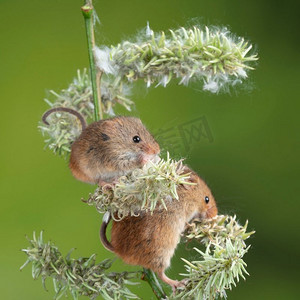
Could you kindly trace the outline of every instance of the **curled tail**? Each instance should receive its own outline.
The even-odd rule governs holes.
[[[71,114],[77,117],[81,123],[82,129],[83,131],[87,126],[87,124],[83,116],[77,111],[73,109],[65,107],[58,107],[50,109],[43,114],[42,119],[43,123],[47,125],[49,125],[48,120],[47,122],[47,117],[51,114],[55,112],[66,112]]]
[[[109,212],[106,212],[103,217],[103,221],[100,228],[100,239],[104,247],[108,250],[112,252],[114,252],[114,249],[110,242],[107,239],[106,234],[106,230],[109,223],[111,219],[111,216]]]

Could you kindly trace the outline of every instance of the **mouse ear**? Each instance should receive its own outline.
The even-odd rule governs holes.
[[[198,184],[199,182],[199,178],[197,174],[189,168],[186,165],[184,168],[183,174],[186,173],[190,173],[189,177],[186,181],[190,183],[194,183],[192,184],[194,185],[184,184],[183,185],[186,190],[187,188],[187,190],[192,188],[196,186],[194,184]]]
[[[198,180],[196,179],[198,179],[198,175],[191,169],[187,166],[185,165],[183,169],[183,170],[182,174],[189,173],[190,173],[190,176],[189,181],[191,182],[195,182],[195,184]]]
[[[114,126],[115,122],[113,120],[109,119],[104,119],[106,120],[101,120],[100,122],[100,126],[101,130],[105,131],[105,133],[109,132]]]
[[[190,182],[194,183],[198,183],[198,177],[193,171],[190,175],[189,179],[187,180]]]

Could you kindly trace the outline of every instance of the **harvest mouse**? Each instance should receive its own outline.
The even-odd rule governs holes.
[[[69,166],[74,177],[84,182],[102,185],[113,182],[119,177],[134,169],[141,167],[150,160],[156,159],[160,151],[160,147],[153,137],[144,126],[139,118],[120,116],[94,122],[87,126],[83,117],[78,112],[68,108],[59,107],[51,109],[44,114],[43,121],[47,124],[46,117],[53,112],[63,111],[74,114],[81,121],[82,127],[82,133],[72,145]]]
[[[111,233],[111,243],[106,239],[106,229],[110,220],[105,220],[102,224],[100,231],[100,238],[105,248],[115,253],[122,258],[124,262],[134,265],[139,265],[156,272],[161,279],[172,287],[173,291],[180,286],[184,286],[184,282],[170,279],[165,274],[165,270],[170,266],[170,261],[179,242],[181,233],[185,230],[186,224],[195,218],[205,219],[213,217],[217,215],[217,207],[213,196],[209,188],[203,180],[194,172],[186,167],[185,170],[192,173],[189,180],[197,184],[187,189],[182,185],[178,185],[177,190],[179,200],[166,201],[167,211],[163,208],[156,208],[152,214],[143,212],[137,217],[129,216],[120,221],[113,221]]]

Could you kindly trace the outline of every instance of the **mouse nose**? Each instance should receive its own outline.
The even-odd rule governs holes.
[[[154,145],[143,147],[143,150],[146,154],[151,155],[158,155],[160,153],[160,149],[158,144],[156,145]]]
[[[214,207],[209,208],[206,213],[206,217],[208,218],[212,218],[216,216],[218,214],[218,210],[216,206],[212,206]]]
[[[152,152],[148,154],[153,154],[158,155],[160,152],[160,147],[158,143],[156,143],[151,147],[152,151]]]

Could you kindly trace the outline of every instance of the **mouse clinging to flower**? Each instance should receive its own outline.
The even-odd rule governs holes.
[[[133,117],[118,116],[111,118],[94,122],[89,125],[87,125],[83,117],[76,111],[69,108],[59,107],[51,109],[44,114],[43,121],[47,124],[46,118],[52,113],[62,111],[70,113],[79,118],[82,126],[82,131],[79,137],[72,143],[69,166],[74,177],[79,180],[87,183],[103,185],[114,182],[119,177],[137,168],[141,168],[150,160],[156,160],[160,152],[159,145],[143,124],[139,118]]]
[[[191,174],[189,180],[193,184],[188,189],[182,184],[178,185],[177,190],[178,200],[170,198],[165,200],[166,208],[162,207],[156,207],[152,213],[144,211],[140,211],[138,216],[128,216],[119,221],[113,220],[111,235],[111,243],[106,239],[106,229],[111,218],[104,219],[100,231],[100,239],[105,248],[121,257],[124,262],[134,265],[138,265],[156,272],[161,279],[172,287],[173,291],[178,287],[184,286],[185,282],[171,279],[165,274],[165,270],[170,266],[171,259],[180,240],[180,237],[187,224],[196,218],[205,219],[209,219],[215,217],[218,212],[216,203],[211,191],[205,182],[193,171],[186,166],[184,172]]]

